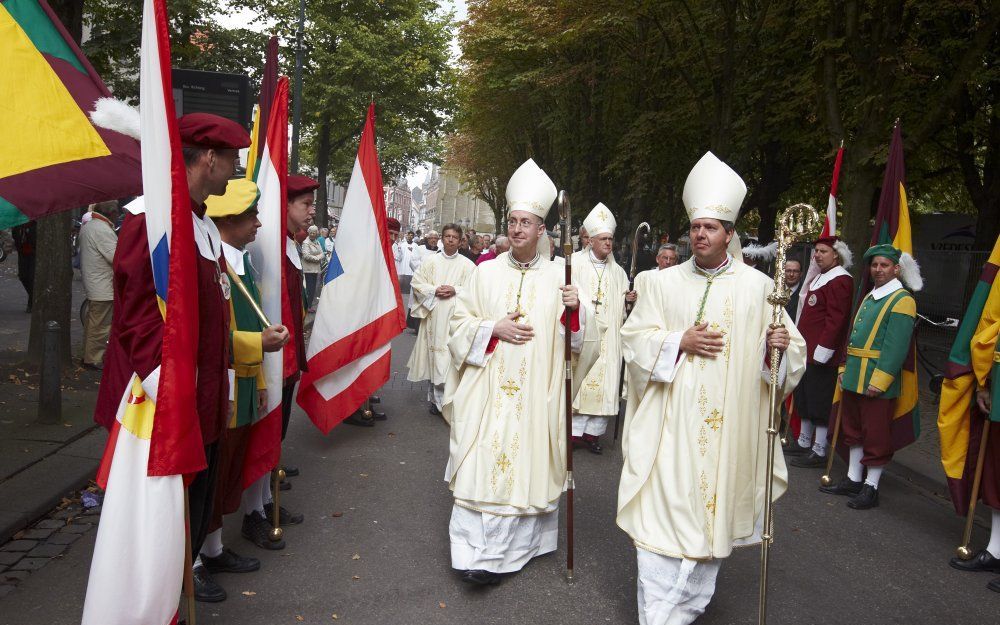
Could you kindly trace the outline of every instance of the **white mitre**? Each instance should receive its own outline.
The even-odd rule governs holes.
[[[735,223],[741,206],[747,192],[746,184],[736,172],[712,153],[708,151],[693,168],[687,177],[683,191],[683,201],[690,220],[701,218],[711,218]]]
[[[735,223],[739,214],[739,210],[747,192],[746,184],[735,171],[709,151],[696,164],[687,177],[683,191],[682,199],[690,220],[702,218],[709,218]],[[742,248],[738,234],[734,232],[727,251],[738,262],[742,263]]]
[[[506,198],[508,211],[525,211],[538,216],[544,221],[558,193],[555,185],[542,169],[538,167],[532,159],[529,159],[514,172],[506,188]]]
[[[609,209],[602,203],[598,203],[584,220],[583,225],[590,237],[595,237],[600,234],[607,233],[614,235],[616,228],[616,222],[615,218]]]

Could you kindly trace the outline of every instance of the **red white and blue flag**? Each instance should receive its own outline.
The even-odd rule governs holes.
[[[391,354],[390,341],[405,329],[405,316],[386,222],[382,178],[375,143],[375,107],[373,102],[369,108],[338,228],[337,245],[328,267],[307,351],[309,371],[303,372],[297,401],[318,428],[325,434],[359,408],[366,399],[389,379]]]
[[[266,132],[256,171],[260,197],[258,204],[258,218],[261,224],[255,240],[248,247],[261,296],[262,311],[272,324],[287,324],[292,308],[288,301],[287,278],[285,274],[287,189],[288,105],[288,78],[283,76],[277,80],[277,86],[268,107],[260,107],[260,111],[270,110],[269,120],[259,119],[266,124]],[[263,367],[267,390],[267,402],[261,418],[252,425],[243,471],[243,485],[248,486],[277,466],[280,456],[282,416],[283,350],[264,354]],[[250,147],[250,154],[255,153],[256,143]]]
[[[106,489],[84,608],[82,625],[164,625],[175,621],[185,562],[184,475],[197,472],[206,466],[195,400],[195,367],[198,342],[198,300],[194,226],[172,96],[169,33],[165,0],[144,0],[140,69],[140,114],[142,171],[148,239],[156,291],[165,318],[160,368],[144,382],[134,375],[121,401],[100,468],[97,482]],[[157,387],[151,398],[145,391]]]

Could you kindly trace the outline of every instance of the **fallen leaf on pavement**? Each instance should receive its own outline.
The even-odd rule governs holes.
[[[439,608],[443,609],[447,607],[445,602],[439,602]]]
[[[335,613],[331,615],[332,620],[338,620],[339,617],[338,614]]]
[[[243,591],[241,594],[244,596],[251,597],[256,595],[257,593],[254,591]]]
[[[335,512],[330,515],[334,518],[339,518],[343,516],[343,512]]]
[[[368,474],[366,473],[362,473],[358,474],[363,478],[367,478],[368,476]]]
[[[393,438],[397,435],[393,432],[389,432],[391,433],[388,433],[388,437]]]
[[[299,615],[296,615],[295,618],[297,621],[301,622],[305,620],[303,616]]]
[[[360,580],[360,576],[355,575],[355,576],[352,577],[353,580]]]
[[[359,554],[355,554],[352,556],[352,560],[360,560],[361,558]]]

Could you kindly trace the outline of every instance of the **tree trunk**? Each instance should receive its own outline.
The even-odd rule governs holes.
[[[860,258],[869,246],[871,238],[871,221],[874,203],[877,199],[878,184],[880,173],[877,168],[869,164],[860,165],[845,163],[842,178],[843,182],[841,195],[842,199],[841,205],[843,218],[840,224],[840,238],[846,241],[856,260],[851,270],[857,278],[860,274]]]
[[[70,319],[72,303],[72,282],[73,276],[70,241],[72,229],[72,214],[66,211],[41,218],[37,222],[36,263],[31,324],[29,336],[28,361],[35,364],[41,364],[45,323],[53,320],[59,323],[61,330],[60,340],[63,365],[69,365],[72,360],[70,336]],[[51,0],[50,5],[62,22],[71,36],[79,43],[82,36],[83,0]]]
[[[316,198],[316,225],[320,228],[328,227],[329,217],[327,190],[327,181],[329,162],[330,138],[330,125],[325,119],[319,127],[319,132],[317,156],[318,179],[319,185]]]
[[[71,362],[70,322],[71,314],[73,272],[71,262],[72,253],[70,243],[72,228],[72,214],[69,210],[42,218],[37,221],[36,263],[31,324],[29,337],[28,360],[34,364],[41,364],[45,324],[49,321],[57,321],[61,329],[60,337],[62,364],[68,366]]]

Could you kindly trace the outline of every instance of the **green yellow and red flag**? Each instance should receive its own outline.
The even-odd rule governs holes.
[[[97,100],[111,95],[102,80],[44,0],[0,0],[0,58],[4,59],[0,79],[0,135],[4,139],[0,151],[0,228],[7,228],[50,214],[100,201],[122,198],[141,193],[140,148],[136,140],[118,132],[95,127],[88,116]]]
[[[1000,334],[1000,281],[996,280],[1000,264],[1000,238],[998,238],[980,276],[961,323],[946,366],[937,423],[940,435],[941,459],[948,483],[951,497],[957,513],[965,516],[970,502],[973,473],[976,466],[979,442],[986,416],[979,411],[974,398],[977,386],[984,386],[996,367],[995,358],[998,334]],[[1000,421],[1000,403],[995,400],[992,413],[989,417],[992,421]]]

